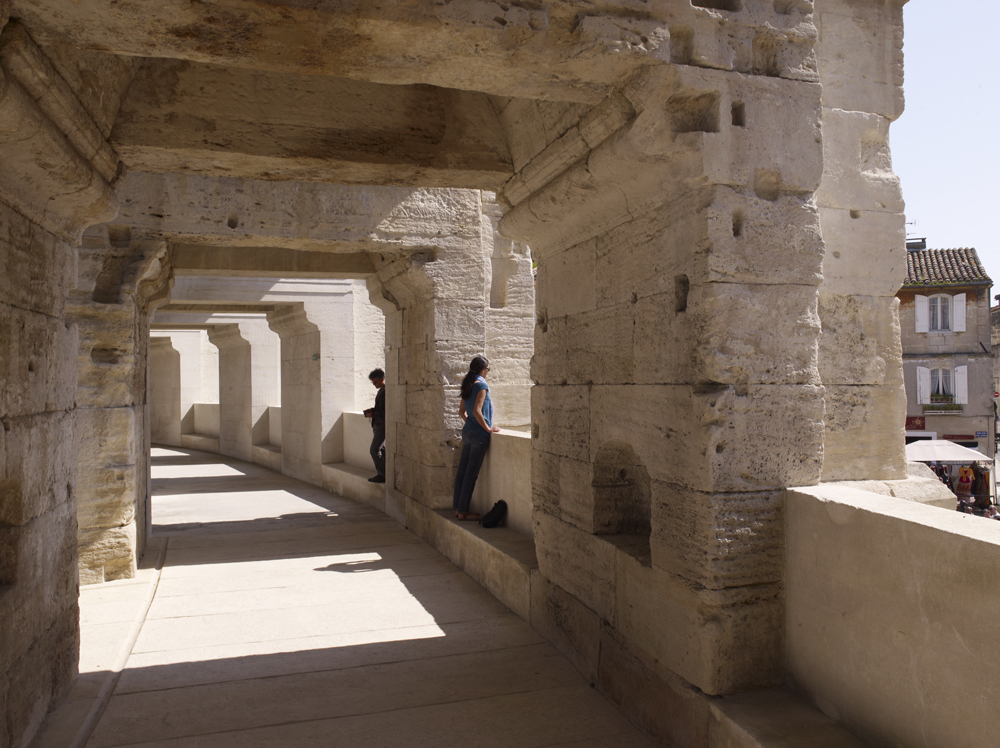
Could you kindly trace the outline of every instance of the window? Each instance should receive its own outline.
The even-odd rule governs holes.
[[[966,294],[949,295],[939,294],[932,296],[915,295],[915,331],[919,333],[955,331],[963,333],[966,329]]]
[[[951,304],[951,298],[946,296],[934,296],[929,298],[929,331],[946,331],[951,330],[950,318]]]
[[[918,366],[916,370],[917,398],[918,404],[933,405],[953,404],[957,405],[968,404],[968,366],[958,366],[953,369],[945,368],[930,368]]]
[[[931,380],[930,384],[931,398],[931,402],[952,402],[954,393],[952,387],[952,371],[949,369],[942,368],[940,369],[932,369],[930,373]]]

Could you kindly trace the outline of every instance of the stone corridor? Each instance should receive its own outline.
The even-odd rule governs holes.
[[[194,451],[153,448],[153,537],[136,578],[81,587],[81,676],[67,702],[50,716],[34,744],[36,748],[143,746],[366,746],[589,746],[604,748],[650,745],[645,738],[548,643],[443,556],[381,512],[251,464]]]

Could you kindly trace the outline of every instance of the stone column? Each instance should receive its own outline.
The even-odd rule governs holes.
[[[799,28],[759,40],[762,70],[743,75],[684,65],[649,70],[607,99],[520,169],[501,194],[512,206],[500,223],[501,232],[529,243],[538,265],[538,308],[532,376],[532,475],[536,546],[541,574],[552,586],[542,597],[555,620],[560,609],[579,611],[581,626],[596,638],[575,642],[579,664],[613,694],[636,660],[674,689],[682,681],[712,695],[779,684],[783,677],[781,581],[783,487],[817,483],[823,455],[823,395],[817,367],[817,300],[823,250],[817,211],[810,200],[821,176],[820,89],[809,72],[788,66],[808,59],[811,40]]]
[[[252,462],[252,429],[254,421],[252,412],[251,345],[241,334],[239,325],[232,324],[208,327],[208,337],[219,350],[219,399],[220,413],[219,446],[221,454],[249,462]]]
[[[208,328],[208,337],[219,351],[220,452],[225,455],[250,462],[253,457],[253,444],[268,444],[267,407],[280,401],[278,337],[269,329],[268,323],[262,318],[257,321],[250,320],[222,325],[213,325]]]
[[[197,403],[207,403],[218,402],[218,351],[211,345],[212,355],[206,355],[206,350],[210,345],[207,331],[203,329],[168,330],[156,329],[150,333],[152,337],[168,337],[180,360],[180,414],[182,435],[196,433],[194,406]]]
[[[167,336],[150,337],[149,376],[150,429],[152,443],[181,447],[181,418],[180,354],[172,345],[171,338]]]
[[[906,404],[896,293],[906,276],[905,217],[899,180],[892,171],[888,127],[903,111],[902,2],[856,4],[842,0],[816,0],[814,16],[822,40],[817,49],[823,93],[822,113],[824,172],[816,198],[826,250],[818,305],[823,329],[820,345],[819,365],[826,396],[823,480],[902,479],[907,475],[904,445]]]
[[[68,310],[80,331],[77,396],[78,488],[78,510],[81,580],[88,583],[132,577],[146,541],[147,453],[145,424],[148,323],[150,310],[166,293],[169,276],[166,246],[161,242],[133,242],[126,227],[102,226],[89,230],[79,254],[77,286],[70,294]]]
[[[354,342],[351,322],[352,300],[349,295],[334,301],[313,300],[280,306],[267,315],[270,328],[281,338],[282,473],[318,485],[322,485],[322,464],[343,462],[342,412],[355,408]],[[350,294],[352,284],[345,282],[339,294]]]
[[[406,522],[408,499],[433,509],[451,507],[457,450],[460,446],[459,386],[472,358],[485,352],[485,300],[487,256],[484,252],[481,193],[467,190],[436,190],[439,211],[447,211],[450,235],[441,237],[438,245],[383,264],[369,283],[373,302],[385,311],[386,348],[387,478],[387,511]]]
[[[410,501],[433,510],[452,507],[454,479],[461,442],[462,423],[458,414],[460,384],[474,355],[493,356],[490,372],[497,426],[519,426],[528,422],[530,397],[526,371],[531,347],[527,332],[532,322],[534,296],[530,260],[526,247],[499,236],[495,229],[499,211],[494,194],[464,190],[435,190],[432,197],[446,230],[440,233],[434,246],[382,264],[369,283],[372,301],[385,312],[387,395],[387,459],[388,511],[402,521],[416,521]]]

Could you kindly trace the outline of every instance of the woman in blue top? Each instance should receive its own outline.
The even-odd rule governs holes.
[[[485,378],[489,371],[489,362],[485,357],[477,356],[471,362],[469,371],[464,378],[460,390],[461,401],[459,413],[464,422],[462,434],[462,451],[455,483],[453,505],[456,517],[461,520],[478,520],[481,516],[468,510],[478,475],[490,443],[491,434],[501,430],[492,425],[493,410],[488,387]]]

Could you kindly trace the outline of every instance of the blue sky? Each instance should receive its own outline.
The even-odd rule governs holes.
[[[889,129],[894,171],[900,176],[906,209],[909,236],[926,236],[932,248],[975,247],[994,284],[993,294],[1000,293],[1000,97],[1000,76],[996,72],[996,34],[1000,26],[1000,3],[995,0],[970,0],[956,4],[942,0],[912,0],[904,6],[905,112]]]

